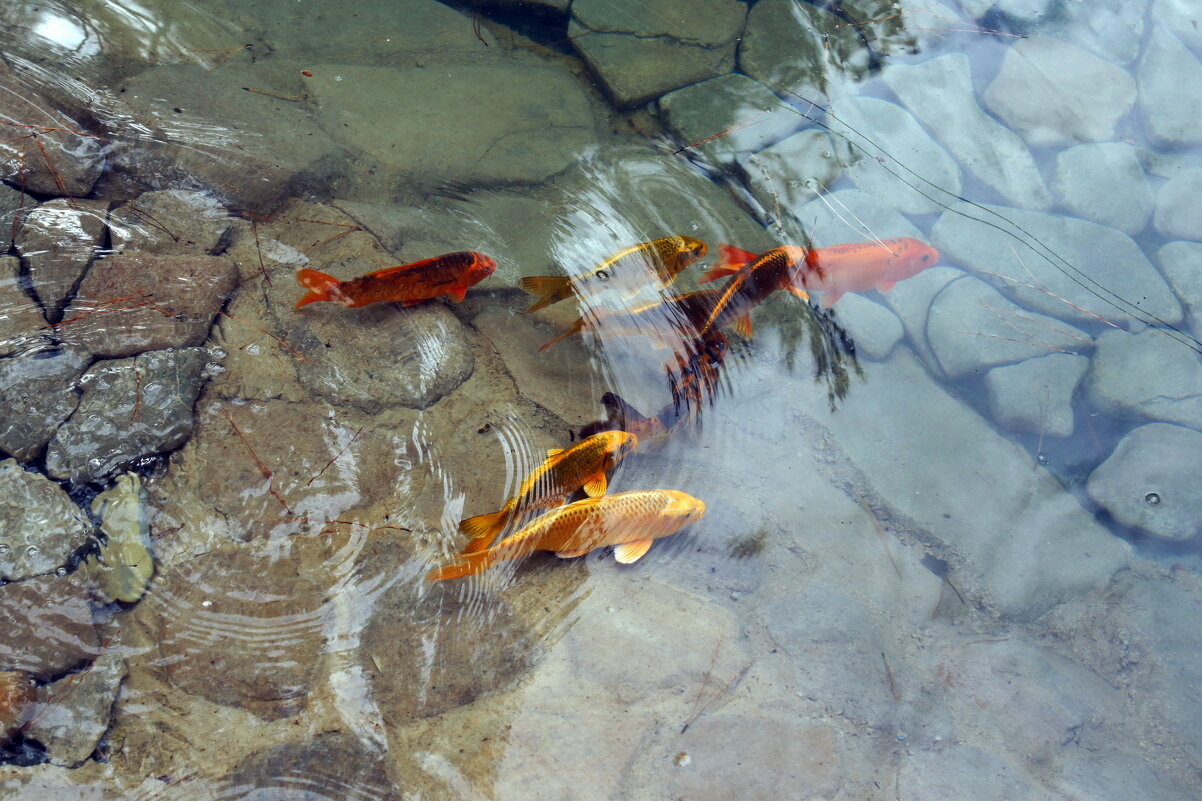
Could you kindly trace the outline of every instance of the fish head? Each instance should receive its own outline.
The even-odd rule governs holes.
[[[676,524],[672,530],[678,530],[702,518],[706,511],[706,504],[699,499],[679,490],[662,490],[669,499],[663,510],[664,517],[671,520]]]
[[[610,440],[609,449],[612,454],[612,463],[616,465],[619,462],[630,452],[636,448],[638,444],[638,436],[632,432],[615,430],[608,433]]]
[[[901,241],[897,262],[897,274],[893,276],[894,280],[899,280],[913,276],[938,263],[940,259],[940,254],[938,250],[923,242],[910,238],[906,238]]]
[[[497,265],[496,261],[490,256],[477,252],[471,252],[472,260],[467,270],[467,276],[470,282],[474,284],[490,276],[495,272]]]
[[[708,247],[705,242],[693,237],[685,236],[680,237],[679,252],[679,258],[683,265],[686,266],[704,257],[708,251]]]

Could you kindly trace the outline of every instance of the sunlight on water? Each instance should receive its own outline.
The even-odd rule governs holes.
[[[0,797],[179,799],[863,799],[1031,798],[1170,801],[1199,795],[1199,577],[1202,310],[1202,39],[1191,3],[916,2],[765,0],[410,0],[376,4],[16,1],[0,12],[0,232],[0,632]]]

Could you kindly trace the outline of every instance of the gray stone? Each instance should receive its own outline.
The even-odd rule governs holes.
[[[286,743],[254,753],[237,764],[229,777],[230,785],[241,788],[247,801],[312,801],[316,796],[309,788],[345,788],[350,795],[381,799],[398,797],[385,769],[386,763],[377,751],[369,750],[360,739],[351,734],[335,733],[322,733],[308,740]]]
[[[1202,193],[1202,168],[1182,172],[1173,177],[1162,186],[1156,198],[1156,207],[1153,221],[1156,229],[1167,237],[1177,239],[1202,240],[1202,206],[1197,202]]]
[[[47,322],[36,302],[27,295],[20,285],[20,260],[14,257],[4,255],[0,260],[0,357],[28,350],[37,350],[49,343],[43,331]]]
[[[916,226],[889,204],[874,194],[857,188],[825,193],[793,211],[795,218],[806,226],[813,244],[820,247],[844,243],[906,237],[924,240],[923,234]]]
[[[76,381],[92,360],[87,353],[75,348],[64,347],[30,352],[0,360],[0,448],[24,462],[37,456],[59,427],[78,407],[79,397]]]
[[[14,459],[0,461],[0,547],[0,579],[14,581],[49,573],[66,564],[72,555],[90,542],[93,529],[83,512],[58,485],[35,473],[25,472]]]
[[[202,372],[208,360],[208,352],[200,348],[148,352],[131,359],[103,361],[91,368],[82,378],[83,394],[77,410],[59,429],[47,448],[46,468],[49,475],[78,482],[98,482],[141,457],[172,451],[188,439],[194,424],[193,408],[203,380]]]
[[[99,357],[122,357],[152,350],[198,345],[207,338],[212,321],[237,283],[237,267],[229,259],[210,256],[170,256],[130,251],[93,262],[83,280],[76,297],[64,312],[63,322],[55,329],[64,343],[76,345]]]
[[[838,303],[837,318],[854,340],[857,356],[877,361],[883,360],[904,335],[904,330],[899,318],[886,307],[854,293],[848,293]]]
[[[88,587],[75,576],[41,576],[0,586],[0,629],[6,633],[0,640],[0,670],[20,670],[33,674],[41,681],[47,681],[95,658],[98,652],[99,640],[94,626]]]
[[[1202,429],[1202,365],[1195,354],[1182,349],[1190,346],[1174,340],[1169,330],[1150,328],[1135,334],[1119,331],[1106,331],[1097,338],[1097,349],[1085,379],[1088,400],[1105,414],[1119,419],[1138,420],[1160,420]]]
[[[569,39],[617,105],[624,107],[635,106],[678,88],[730,72],[734,65],[736,41],[743,29],[746,7],[735,0],[576,0],[571,7],[572,19],[569,29]]]
[[[494,7],[517,13],[542,14],[566,14],[571,4],[571,0],[484,0],[484,5],[488,7]]]
[[[1129,315],[1143,322],[1156,321],[1175,323],[1181,321],[1181,306],[1166,283],[1130,237],[1109,227],[1074,218],[1014,208],[961,204],[944,213],[931,229],[931,243],[940,249],[945,260],[977,271],[1011,299],[1027,308],[1077,323],[1097,323],[1098,316],[1116,324],[1126,323]]]
[[[1057,783],[1061,791],[1071,798],[1088,798],[1092,801],[1126,801],[1137,798],[1143,801],[1179,801],[1192,795],[1191,791],[1176,781],[1162,769],[1154,766],[1137,755],[1121,753],[1105,753],[1076,758],[1061,767]]]
[[[745,165],[750,190],[768,218],[787,231],[787,236],[803,242],[809,221],[795,219],[795,214],[807,203],[838,181],[843,172],[843,167],[837,156],[837,150],[826,133],[817,129],[809,129],[789,137],[749,157]]]
[[[897,774],[896,791],[898,796],[909,801],[944,801],[963,791],[964,786],[972,786],[975,800],[980,801],[1052,801],[1036,779],[1018,766],[995,754],[969,745],[956,743],[934,750],[924,750],[904,756]]]
[[[1170,242],[1159,249],[1157,256],[1159,267],[1185,308],[1185,320],[1195,338],[1202,338],[1202,243],[1186,242]]]
[[[694,152],[703,154],[714,162],[737,162],[785,138],[798,129],[805,120],[793,108],[782,103],[779,98],[759,82],[740,74],[729,74],[677,90],[660,98],[659,110],[666,123],[676,134],[682,146],[693,145],[728,130],[726,134],[691,148]]]
[[[1062,437],[1071,435],[1074,428],[1074,414],[1072,401],[1076,388],[1089,365],[1087,357],[1064,353],[1052,353],[1013,365],[994,368],[985,375],[992,415],[999,424],[1016,431]]]
[[[949,283],[934,299],[928,313],[926,324],[927,341],[938,365],[948,377],[957,378],[1000,365],[1026,360],[1052,352],[1089,347],[1092,341],[1089,335],[1059,320],[1030,312],[1012,303],[987,283],[969,275]]]
[[[1099,524],[1018,445],[994,431],[973,409],[948,394],[904,348],[896,348],[890,360],[873,366],[872,380],[850,392],[825,424],[872,489],[888,506],[920,528],[928,545],[935,544],[956,561],[955,584],[1006,618],[1022,620],[1039,616],[1053,606],[1104,583],[1130,559],[1130,547]],[[922,469],[915,469],[911,450],[897,443],[922,443]]]
[[[935,266],[897,285],[893,291],[884,296],[885,303],[901,320],[912,348],[935,373],[940,370],[927,340],[926,326],[932,301],[947,284],[966,274],[962,270],[943,266]]]
[[[1202,143],[1202,128],[1197,123],[1202,117],[1202,93],[1195,89],[1202,85],[1202,65],[1178,38],[1162,25],[1158,24],[1153,29],[1138,69],[1139,104],[1147,134],[1157,144],[1169,149]]]
[[[983,94],[985,104],[1028,143],[1061,145],[1113,140],[1118,120],[1128,113],[1135,103],[1136,93],[1135,80],[1124,69],[1072,45],[1048,36],[1035,36],[1016,41],[1007,51],[1000,72]]]
[[[113,251],[134,250],[153,253],[175,253],[208,254],[214,251],[222,237],[230,227],[230,218],[226,209],[211,195],[201,192],[181,190],[166,190],[144,193],[137,198],[113,210],[109,220]]]
[[[13,232],[20,229],[20,222],[28,211],[38,206],[38,202],[33,198],[5,184],[0,183],[0,242],[6,252],[13,243]]]
[[[1123,142],[1082,144],[1061,152],[1056,159],[1056,177],[1053,187],[1057,202],[1074,215],[1114,228],[1134,236],[1144,229],[1151,214],[1155,197],[1144,173],[1135,148]]]
[[[965,168],[1012,203],[1023,208],[1045,209],[1051,205],[1051,199],[1026,145],[1018,136],[987,115],[977,103],[967,56],[958,53],[943,56],[912,66],[892,65],[883,72],[884,79],[915,117],[919,119]]]
[[[1060,4],[1059,10],[1063,17],[1062,27],[1057,30],[1057,35],[1099,56],[1124,66],[1130,64],[1139,55],[1144,29],[1144,20],[1150,0],[1093,0],[1089,3]],[[1156,19],[1164,19],[1158,11]]]
[[[431,301],[410,308],[384,302],[352,311],[332,302],[308,307],[299,313],[302,319],[293,324],[293,344],[306,360],[295,364],[299,381],[311,392],[336,404],[351,404],[374,413],[382,407],[398,405],[414,409],[426,409],[460,385],[471,375],[475,362],[462,322],[440,301]]]
[[[45,195],[82,197],[89,193],[105,166],[104,146],[101,137],[84,130],[83,126],[52,106],[19,77],[5,68],[0,74],[0,120],[5,122],[6,134],[0,142],[0,178],[21,189]]]
[[[1198,9],[1192,0],[1156,0],[1152,10],[1152,18],[1174,34],[1187,46],[1196,53],[1202,53],[1202,30],[1198,29],[1201,24],[1198,20]],[[1132,5],[1142,12],[1145,7],[1147,0]]]
[[[118,653],[101,656],[81,674],[73,675],[39,688],[38,697],[42,710],[26,731],[25,736],[42,743],[52,764],[73,767],[80,765],[91,756],[110,723],[113,705],[122,681],[127,673],[125,661]]]
[[[841,149],[850,147],[852,162],[847,172],[858,187],[878,196],[900,211],[917,214],[935,213],[952,197],[960,194],[962,186],[961,172],[955,161],[918,123],[906,110],[890,102],[870,97],[848,97],[832,104],[829,126],[847,142]]]
[[[1202,498],[1197,491],[1197,477],[1202,469],[1202,432],[1164,423],[1151,423],[1135,429],[1123,437],[1111,455],[1089,475],[1087,487],[1090,496],[1108,511],[1122,524],[1140,529],[1158,538],[1179,541],[1192,540],[1202,529]]]
[[[104,233],[108,202],[102,201],[55,199],[32,209],[24,219],[16,238],[16,247],[28,265],[29,277],[35,292],[45,308],[56,313],[83,274],[92,259]]]
[[[565,169],[596,141],[591,104],[574,75],[537,63],[503,60],[452,65],[435,69],[348,66],[343,64],[313,65],[308,85],[320,108],[317,119],[329,135],[372,162],[376,175],[360,182],[376,202],[401,190],[450,184],[475,185],[537,183]]]

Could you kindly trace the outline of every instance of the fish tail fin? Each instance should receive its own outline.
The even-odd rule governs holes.
[[[334,277],[316,270],[308,269],[301,269],[297,274],[297,279],[301,286],[310,291],[293,307],[296,309],[314,302],[334,300],[333,291],[341,282]]]
[[[571,281],[568,277],[548,276],[528,276],[520,279],[520,285],[526,292],[539,298],[535,303],[525,310],[527,314],[541,309],[572,296],[575,292]]]
[[[458,529],[460,533],[468,535],[472,538],[461,553],[465,554],[475,553],[487,549],[495,538],[509,521],[510,512],[507,508],[495,513],[480,515],[464,519],[460,523]]]
[[[433,569],[427,573],[426,580],[432,582],[459,578],[480,573],[492,566],[491,549],[474,553],[460,556],[456,562],[440,568]]]
[[[719,258],[715,265],[715,268],[726,268],[733,271],[757,259],[759,255],[736,247],[726,243],[719,244]]]
[[[575,322],[566,332],[554,338],[543,345],[539,348],[540,352],[544,352],[553,345],[558,342],[583,330],[584,324],[583,317]]]

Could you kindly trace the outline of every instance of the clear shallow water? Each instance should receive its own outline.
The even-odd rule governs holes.
[[[142,599],[111,604],[87,520],[54,561],[2,587],[19,637],[4,666],[32,676],[45,701],[9,749],[0,792],[12,797],[183,798],[950,798],[969,786],[984,798],[1189,798],[1198,767],[1196,517],[1184,492],[1196,364],[1189,303],[1199,295],[1192,230],[1169,184],[1190,180],[1198,136],[1174,130],[1152,75],[1194,69],[1188,15],[1169,2],[1147,9],[1139,36],[1114,34],[1107,14],[921,7],[868,26],[881,74],[846,20],[829,15],[811,53],[789,34],[809,6],[762,1],[749,9],[733,2],[700,28],[657,6],[576,7],[575,22],[514,12],[478,20],[433,2],[358,11],[278,3],[259,10],[22,7],[8,22],[23,45],[9,62],[22,84],[75,113],[79,134],[38,129],[10,183],[28,188],[38,159],[55,164],[30,202],[54,195],[69,158],[33,147],[62,137],[79,162],[103,158],[93,216],[120,202],[98,247],[162,253],[164,259],[108,272],[120,252],[70,270],[40,268],[41,247],[21,236],[9,308],[15,364],[52,321],[54,354],[80,347],[80,371],[169,346],[195,345],[196,371],[130,364],[127,383],[66,370],[48,396],[81,382],[85,415],[109,421],[20,456],[25,466],[61,479],[82,507],[117,474],[82,475],[109,452],[144,476],[155,575]],[[610,491],[672,487],[705,500],[706,518],[622,567],[603,549],[571,562],[542,554],[460,581],[429,584],[421,577],[460,549],[459,518],[496,510],[535,465],[607,415],[600,397],[615,392],[643,414],[676,416],[666,372],[687,343],[591,332],[538,351],[581,313],[567,301],[530,316],[518,276],[587,272],[618,249],[672,233],[725,243],[758,252],[777,245],[914,237],[940,248],[941,263],[883,293],[846,294],[827,318],[779,292],[755,311],[752,343],[731,336],[715,381],[664,443],[648,441],[613,472]],[[301,293],[291,274],[302,265],[344,277],[469,247],[495,256],[499,270],[460,304],[291,309]],[[840,326],[856,341],[859,369],[834,347],[845,381],[816,377],[810,342]],[[1044,87],[1024,73],[1007,89],[1007,60],[1088,76],[1029,116]],[[629,40],[663,30],[736,61],[630,50]],[[660,100],[658,116],[642,100],[735,68],[760,82]],[[1091,479],[1130,432],[1168,420],[1111,473]],[[589,299],[608,312],[649,300],[608,291]],[[170,419],[196,419],[180,439],[150,414],[161,403]],[[47,599],[60,617],[29,623],[27,598]],[[163,310],[193,320],[199,331],[162,331]],[[192,199],[142,192],[204,189],[214,214]],[[50,514],[12,527],[27,540],[49,527]],[[88,722],[96,737],[68,746],[61,731]],[[78,62],[24,32],[33,31],[75,48]],[[1144,189],[1151,200],[1133,209],[1107,202]],[[614,64],[590,49],[590,36],[622,54]],[[892,15],[845,7],[852,21]],[[1083,142],[1121,148],[1065,155]],[[33,296],[44,319],[20,323]],[[678,284],[687,291],[704,267],[692,266]]]

